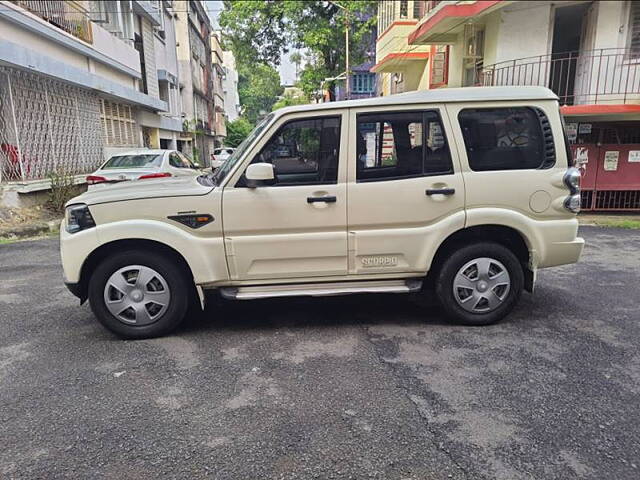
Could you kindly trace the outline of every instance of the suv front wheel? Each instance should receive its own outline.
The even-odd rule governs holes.
[[[89,281],[89,299],[92,310],[102,325],[123,338],[149,338],[164,335],[177,327],[183,321],[191,296],[188,287],[190,283],[185,271],[173,261],[158,253],[135,250],[128,250],[109,256],[98,265]]]
[[[507,248],[499,244],[490,242],[480,242],[459,248],[444,261],[436,277],[436,294],[447,316],[456,322],[468,325],[487,325],[499,321],[513,309],[523,291],[524,277],[522,266],[514,254]]]

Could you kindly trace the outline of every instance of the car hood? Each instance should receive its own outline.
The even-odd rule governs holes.
[[[204,195],[212,191],[214,187],[201,184],[196,176],[185,176],[181,177],[174,177],[125,182],[107,186],[103,188],[89,191],[70,200],[67,205],[78,203],[83,203],[88,205],[92,205],[104,203],[119,202],[138,199],[175,197],[180,196],[197,196]]]

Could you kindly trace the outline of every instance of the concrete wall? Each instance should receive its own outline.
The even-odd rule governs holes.
[[[134,48],[123,41],[117,38],[94,22],[92,26],[94,40],[93,45],[96,50],[108,56],[114,60],[140,73],[140,67],[139,54]]]
[[[231,51],[223,51],[223,62],[226,73],[223,83],[225,113],[229,121],[233,121],[237,119],[239,115],[239,96],[237,87],[238,81],[238,73],[236,69],[235,57]]]
[[[194,114],[193,93],[193,86],[191,72],[191,54],[189,40],[189,27],[188,14],[185,12],[178,12],[175,25],[177,50],[176,48],[179,71],[179,77],[181,86],[180,97],[181,95],[182,113],[188,118],[193,118]]]
[[[628,21],[630,2],[626,1],[610,1],[605,4],[599,3],[596,7],[596,16],[597,20],[593,49],[610,48],[627,48],[627,42],[629,34]]]
[[[531,2],[518,2],[500,10],[496,13],[501,15],[499,22],[492,20],[489,25],[493,27],[498,26],[494,62],[487,60],[487,51],[485,48],[485,65],[525,57],[540,55],[545,55],[550,52],[553,29],[553,12],[551,3]]]
[[[91,72],[128,88],[135,88],[135,78],[119,70],[43,37],[14,23],[0,19],[0,38],[16,43],[28,49],[84,71]],[[139,59],[137,51],[122,41],[114,37],[105,30],[94,24],[93,29],[94,42],[92,49],[139,73],[140,69]],[[55,28],[47,24],[43,28]]]

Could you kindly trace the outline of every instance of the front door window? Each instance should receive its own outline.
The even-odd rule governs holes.
[[[276,179],[276,186],[288,185],[323,184],[337,184],[340,129],[340,118],[336,116],[290,121],[280,128],[254,159],[252,163],[265,162],[270,163],[275,167]]]

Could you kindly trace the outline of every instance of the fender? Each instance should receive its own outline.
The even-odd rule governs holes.
[[[191,270],[196,285],[228,280],[229,276],[224,255],[224,242],[222,236],[203,236],[193,235],[179,227],[161,221],[136,219],[112,222],[95,227],[96,231],[97,243],[93,251],[101,246],[114,241],[142,239],[156,241],[174,249],[183,256]]]
[[[552,219],[536,220],[518,211],[503,208],[480,207],[467,209],[467,218],[466,227],[485,225],[498,225],[512,228],[521,234],[530,252],[530,263],[529,267],[533,270],[550,265],[554,244],[565,242],[572,242],[576,237],[578,226],[577,218]]]

